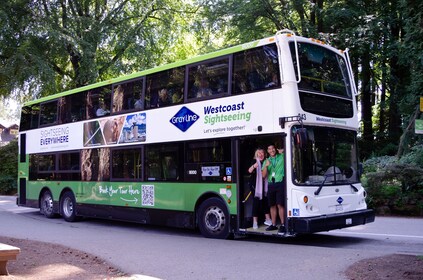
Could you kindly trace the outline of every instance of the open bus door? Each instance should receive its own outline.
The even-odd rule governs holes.
[[[276,235],[280,235],[277,230],[273,231],[266,231],[267,225],[264,224],[265,218],[265,214],[262,209],[259,210],[258,223],[258,229],[253,229],[253,212],[254,190],[255,174],[251,174],[247,171],[255,162],[254,156],[257,149],[260,148],[264,150],[266,159],[268,156],[267,149],[270,144],[274,144],[276,148],[285,148],[286,140],[286,136],[283,134],[276,134],[278,135],[243,137],[237,140],[238,156],[237,155],[239,172],[238,176],[239,180],[239,192],[238,217],[239,233],[243,234]],[[264,203],[268,203],[267,198],[263,196]],[[285,221],[287,221],[285,209],[284,217]],[[276,224],[280,223],[279,216]],[[285,177],[284,179],[284,185],[286,186]],[[287,170],[285,164],[285,172]]]

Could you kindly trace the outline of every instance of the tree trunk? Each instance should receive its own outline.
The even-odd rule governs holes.
[[[380,142],[381,138],[385,138],[385,131],[386,127],[385,120],[385,116],[386,96],[386,74],[387,76],[386,70],[386,66],[383,62],[382,68],[381,89],[381,93],[379,113],[379,122],[378,139]]]
[[[413,130],[415,122],[415,121],[420,114],[420,108],[418,105],[412,116],[410,117],[409,122],[406,128],[403,132],[400,138],[399,145],[398,144],[397,158],[401,158],[406,150],[408,141],[410,135],[413,135]]]
[[[367,157],[371,154],[374,140],[373,136],[372,123],[372,95],[370,83],[371,79],[370,56],[370,51],[365,51],[362,57],[362,67],[361,78],[362,88],[361,103],[362,117],[363,127],[362,138],[364,142],[364,145],[362,145],[361,152],[363,157]]]

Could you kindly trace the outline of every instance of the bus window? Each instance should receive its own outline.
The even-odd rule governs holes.
[[[301,89],[327,93],[352,99],[351,87],[345,60],[338,54],[320,46],[307,43],[298,43],[299,60],[301,72],[301,81],[298,87]],[[295,68],[297,62],[295,58],[295,47],[294,43],[290,43],[290,48]]]
[[[130,180],[141,179],[142,170],[141,155],[141,148],[130,148],[128,149],[118,149],[112,150],[112,179],[119,179]]]
[[[43,103],[40,106],[40,126],[52,125],[57,123],[57,119],[58,109],[57,105],[58,101],[57,100],[49,102]]]
[[[96,88],[88,91],[86,97],[86,105],[87,117],[88,119],[106,116],[110,114],[111,92],[111,86],[105,86],[103,87]]]
[[[29,180],[49,180],[54,179],[54,173],[56,169],[56,155],[54,154],[49,154],[39,155],[33,154],[29,156],[30,160],[29,175]]]
[[[226,175],[226,168],[231,168],[231,144],[230,139],[223,139],[221,140],[191,142],[187,144],[186,151],[185,173],[187,181],[196,182],[200,181],[211,182],[222,182]]]
[[[164,107],[169,106],[175,104],[179,104],[183,102],[183,98],[185,77],[185,66],[176,68],[149,75],[147,77],[147,82],[145,102],[146,102],[146,108],[151,108]]]
[[[178,146],[165,146],[161,145],[159,146],[152,146],[146,147],[145,160],[145,164],[146,180],[151,181],[177,181],[181,179],[179,175],[179,157]]]
[[[80,93],[73,94],[62,98],[60,104],[60,119],[61,123],[68,123],[80,121],[86,119],[85,104],[85,91]]]
[[[240,94],[275,88],[281,85],[280,80],[277,49],[275,44],[272,45],[265,46],[237,53],[234,56],[234,67],[232,85],[232,90],[233,94]]]
[[[143,83],[144,79],[143,78],[133,81],[127,82],[113,86],[113,102],[112,111],[113,113],[122,112],[133,110],[138,110],[143,109],[143,99],[142,95],[143,89]]]
[[[39,109],[38,105],[35,105],[31,106],[26,106],[22,108],[21,114],[20,127],[20,131],[24,131],[26,130],[38,128],[39,118]]]
[[[336,184],[350,184],[359,182],[358,173],[358,160],[356,138],[356,132],[331,128],[311,127],[307,127],[307,141],[300,145],[296,136],[299,128],[293,126],[292,131],[293,143],[295,143],[293,151],[294,173],[294,179],[296,184],[312,185],[321,184],[329,185]]]
[[[74,152],[70,153],[61,153],[57,155],[58,162],[57,167],[57,172],[55,176],[56,179],[65,180],[80,180],[80,159],[79,152]]]
[[[59,154],[58,161],[58,170],[65,171],[79,171],[80,167],[79,158],[79,154],[78,152],[74,152],[72,153],[65,153]]]
[[[188,99],[194,99],[205,98],[210,97],[216,95],[220,96],[228,93],[228,88],[229,58],[223,58],[225,59],[216,60],[209,62],[189,66],[188,71]]]

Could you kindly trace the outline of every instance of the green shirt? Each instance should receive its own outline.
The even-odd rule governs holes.
[[[272,184],[272,177],[276,178],[275,179],[275,182],[282,182],[284,177],[284,158],[283,154],[276,154],[276,156],[272,158],[271,156],[267,159],[270,163],[268,167],[267,168],[267,174],[268,182]],[[262,169],[266,168],[264,164]]]

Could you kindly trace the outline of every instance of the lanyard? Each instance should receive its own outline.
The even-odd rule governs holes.
[[[275,169],[275,168],[277,165],[279,161],[279,158],[278,160],[277,156],[276,156],[272,158],[271,156],[270,161],[273,169]]]

